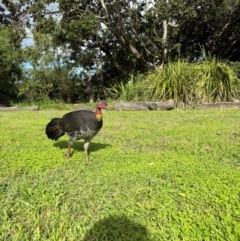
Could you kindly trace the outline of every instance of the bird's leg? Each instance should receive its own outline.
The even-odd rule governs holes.
[[[71,157],[70,150],[71,152],[71,147],[73,143],[74,142],[70,139],[68,143],[68,149],[66,155],[68,159]]]
[[[85,141],[84,146],[85,153],[86,157],[86,163],[90,162],[89,161],[88,153],[89,141]]]

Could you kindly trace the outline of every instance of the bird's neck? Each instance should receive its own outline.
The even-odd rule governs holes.
[[[102,116],[101,109],[97,108],[96,107],[95,117],[99,120],[103,119],[102,118]]]

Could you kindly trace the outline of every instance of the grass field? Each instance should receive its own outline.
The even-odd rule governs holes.
[[[90,163],[86,166],[82,141],[74,142],[73,155],[70,160],[65,159],[68,136],[63,136],[57,143],[46,138],[45,126],[51,118],[63,115],[67,111],[61,110],[42,110],[35,112],[0,112],[0,240],[46,240],[115,241],[219,241],[240,241],[240,110],[191,110],[124,112],[104,111],[104,127],[90,144]]]

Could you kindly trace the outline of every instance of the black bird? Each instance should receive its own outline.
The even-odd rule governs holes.
[[[74,141],[78,139],[85,139],[84,147],[86,158],[86,162],[90,161],[89,160],[88,151],[89,144],[91,140],[101,129],[103,124],[102,115],[101,109],[108,109],[108,105],[105,101],[101,101],[97,103],[97,104],[95,113],[89,110],[81,110],[70,112],[66,114],[61,118],[54,118],[47,124],[46,129],[46,134],[48,138],[57,141],[60,137],[64,135],[65,133],[69,135],[70,139],[69,138],[68,145],[67,158],[70,158],[70,153],[71,147]]]

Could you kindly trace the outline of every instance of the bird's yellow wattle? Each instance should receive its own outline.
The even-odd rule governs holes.
[[[102,114],[100,113],[96,113],[96,115],[95,115],[97,119],[101,119],[102,118]]]

